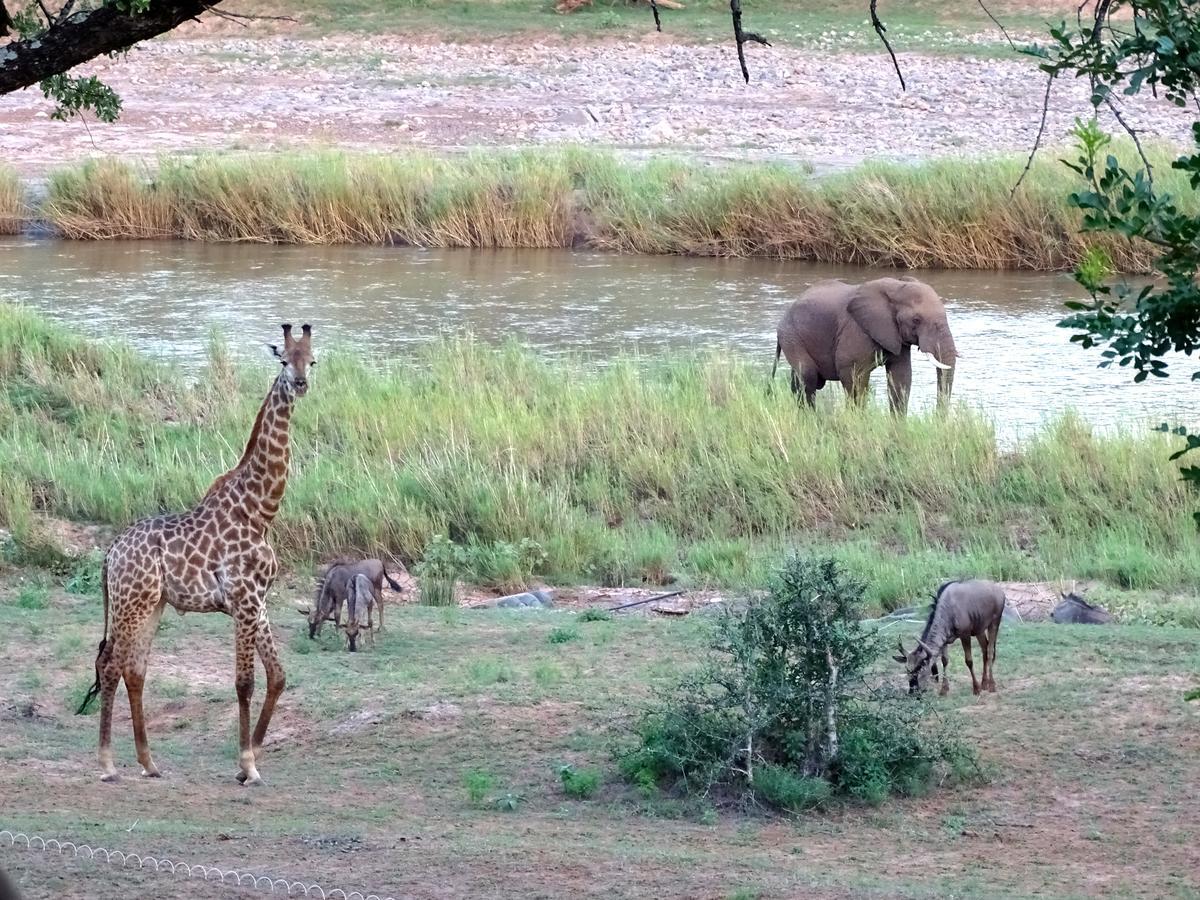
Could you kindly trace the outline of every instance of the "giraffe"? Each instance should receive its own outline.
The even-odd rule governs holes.
[[[142,695],[150,648],[161,614],[168,603],[180,612],[223,612],[233,618],[235,637],[235,685],[239,708],[239,782],[249,786],[263,783],[256,765],[264,738],[285,679],[266,611],[266,596],[279,568],[266,534],[285,492],[289,458],[289,423],[295,400],[307,392],[307,371],[315,362],[311,349],[311,327],[303,324],[301,338],[293,339],[291,325],[284,324],[284,348],[269,347],[282,366],[259,411],[243,455],[236,466],[215,480],[197,506],[187,512],[146,518],[133,524],[113,542],[101,567],[105,625],[96,660],[96,680],[78,711],[82,713],[98,693],[101,699],[98,757],[103,781],[117,781],[111,746],[111,725],[114,697],[122,678],[126,683],[137,754],[143,777],[160,777],[147,742]],[[266,696],[252,736],[250,730],[250,702],[255,684],[254,656],[257,651],[266,672]]]

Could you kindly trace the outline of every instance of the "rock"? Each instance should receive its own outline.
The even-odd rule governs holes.
[[[550,608],[554,605],[551,592],[544,590],[536,590],[505,596],[482,605],[510,609],[533,609]]]
[[[428,720],[444,720],[455,719],[463,715],[460,707],[453,703],[439,701],[424,707],[414,707],[405,711],[404,715],[409,718]]]
[[[1075,594],[1071,593],[1064,596],[1062,600],[1054,609],[1051,617],[1056,624],[1110,624],[1113,620],[1112,615],[1102,608],[1089,602]]]

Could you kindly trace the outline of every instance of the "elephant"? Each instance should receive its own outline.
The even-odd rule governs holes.
[[[871,371],[882,363],[886,367],[890,408],[896,414],[905,415],[911,386],[911,346],[916,345],[937,368],[938,407],[943,410],[949,403],[956,359],[960,356],[949,328],[943,301],[930,286],[909,276],[880,278],[861,284],[848,284],[838,280],[824,280],[809,287],[785,312],[777,329],[777,344],[772,375],[774,379],[781,353],[791,366],[791,389],[798,397],[802,387],[806,403],[812,407],[815,393],[831,380],[839,380],[852,401],[861,402],[865,396]]]

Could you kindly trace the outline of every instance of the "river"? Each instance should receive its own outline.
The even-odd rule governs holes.
[[[24,237],[0,241],[0,299],[23,303],[89,336],[121,336],[142,350],[194,370],[203,360],[209,330],[218,329],[237,353],[259,353],[281,321],[312,322],[320,347],[356,347],[373,357],[402,357],[414,346],[444,333],[468,331],[487,342],[514,338],[544,354],[575,353],[602,361],[614,354],[634,351],[646,357],[720,347],[761,364],[765,378],[773,357],[775,324],[787,303],[816,279],[836,276],[849,281],[878,277],[882,271],[780,261],[634,256],[552,250],[460,250],[342,246],[229,245],[194,242],[80,242]],[[1027,434],[1049,418],[1071,407],[1095,424],[1139,426],[1168,419],[1195,422],[1194,390],[1186,362],[1172,367],[1173,377],[1134,385],[1129,369],[1098,369],[1099,352],[1069,344],[1069,332],[1056,326],[1065,300],[1083,297],[1070,275],[1003,272],[928,271],[915,273],[945,297],[961,358],[955,380],[955,400],[985,410],[1006,442]],[[912,408],[926,408],[934,401],[935,372],[915,355]],[[882,372],[875,373],[875,394],[882,398]],[[822,393],[841,393],[833,384]]]

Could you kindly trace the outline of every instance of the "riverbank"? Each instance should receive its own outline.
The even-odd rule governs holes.
[[[612,154],[575,148],[552,151],[482,152],[453,157],[424,154],[360,155],[331,152],[283,155],[213,155],[163,158],[152,171],[111,158],[56,172],[32,214],[66,237],[83,239],[170,238],[211,241],[398,244],[431,247],[575,247],[636,253],[775,258],[905,268],[1061,270],[1075,265],[1089,246],[1103,248],[1120,271],[1147,272],[1154,250],[1111,234],[1080,234],[1080,214],[1066,203],[1077,182],[1057,159],[1038,159],[1015,196],[1011,194],[1025,164],[1018,156],[973,161],[941,160],[913,165],[874,163],[816,180],[803,167],[775,164],[708,166],[675,157],[635,164]],[[1185,180],[1167,165],[1167,151],[1157,150],[1160,188],[1191,199]],[[9,220],[18,215],[19,193],[9,192]]]
[[[925,32],[953,41],[974,31],[901,28],[908,3],[883,11],[908,84],[902,91],[888,57],[858,9],[858,22],[829,23],[846,11],[825,12],[824,23],[807,45],[789,44],[786,25],[769,34],[773,47],[748,47],[752,82],[743,83],[729,35],[728,3],[702,29],[712,42],[698,45],[678,31],[668,13],[663,35],[654,34],[647,9],[608,10],[602,2],[594,12],[539,17],[550,24],[596,22],[608,13],[637,19],[636,31],[598,27],[576,37],[483,33],[477,43],[451,40],[471,19],[461,4],[441,5],[444,27],[430,35],[426,25],[383,21],[364,35],[270,35],[268,22],[246,28],[208,18],[233,33],[218,37],[178,37],[144,43],[126,57],[93,61],[78,70],[110,83],[124,101],[120,120],[112,125],[52,120],[53,105],[34,88],[6,96],[0,106],[0,157],[28,176],[41,177],[56,166],[105,155],[150,162],[163,153],[274,152],[327,148],[372,152],[581,145],[630,153],[635,159],[667,152],[731,161],[786,160],[835,171],[868,159],[912,160],[1028,152],[1039,130],[1045,82],[1033,59],[1006,48],[989,57],[937,54],[924,50]],[[1192,114],[1146,93],[1122,100],[1122,117],[1144,137],[1190,145]],[[1062,79],[1053,93],[1042,144],[1048,158],[1066,142],[1076,117],[1091,113],[1086,82]],[[1101,123],[1110,133],[1123,133],[1109,111],[1100,110]],[[791,4],[777,5],[780,18],[799,21]],[[1048,40],[1045,25],[1016,39]],[[1039,18],[1075,19],[1074,7]],[[405,4],[378,11],[404,17]],[[994,26],[988,26],[993,43],[1003,43]],[[500,7],[471,1],[472,10]],[[747,29],[758,14],[747,11]]]
[[[851,410],[827,397],[814,415],[796,409],[781,380],[774,394],[764,393],[761,373],[720,354],[657,364],[629,359],[601,370],[568,361],[547,362],[514,347],[496,351],[465,341],[431,346],[398,364],[324,351],[294,426],[293,475],[272,539],[288,565],[304,565],[345,551],[390,552],[412,564],[438,533],[470,546],[465,578],[479,584],[512,585],[532,575],[555,583],[736,585],[759,582],[768,562],[790,545],[830,548],[869,579],[880,608],[907,602],[946,577],[972,575],[1012,580],[1093,578],[1126,588],[1172,590],[1200,579],[1200,556],[1191,515],[1195,504],[1167,459],[1170,443],[1155,436],[1098,436],[1067,416],[1010,452],[998,451],[993,429],[981,416],[959,409],[948,421],[926,416],[897,421],[878,409]],[[14,534],[30,560],[57,552],[50,518],[118,527],[147,513],[188,508],[238,457],[272,371],[266,365],[239,367],[215,345],[206,372],[193,384],[123,348],[83,341],[18,308],[0,306],[0,524]]]

